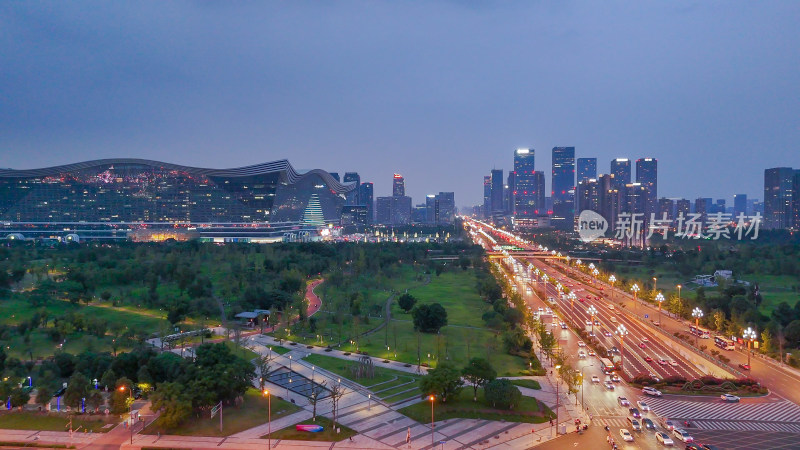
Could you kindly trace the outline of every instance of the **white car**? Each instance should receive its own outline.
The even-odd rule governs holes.
[[[618,398],[618,402],[620,405],[621,406],[630,406],[630,402],[629,401],[626,397],[620,396]]]
[[[673,367],[677,367],[679,366],[678,362],[674,360],[670,360],[669,363],[669,365]]]
[[[722,394],[720,397],[722,401],[729,402],[738,402],[740,401],[740,397],[730,394]]]
[[[582,341],[578,341],[578,346],[580,347],[584,347],[587,345]]]
[[[673,436],[685,443],[691,443],[693,442],[693,438],[689,433],[684,430],[680,428],[675,428],[673,431]]]
[[[591,382],[594,383],[600,383],[600,380],[598,376],[597,375],[593,375],[591,378]]]
[[[650,340],[646,337],[643,337],[642,340],[643,342],[648,343],[649,341]]]
[[[624,429],[620,429],[619,433],[622,439],[627,442],[631,442],[634,441],[634,437],[632,435],[629,430],[622,428]]]
[[[657,431],[656,436],[657,441],[665,446],[672,446],[674,445],[674,441],[670,438],[668,434],[664,432],[658,432]]]
[[[639,408],[640,408],[642,412],[646,412],[650,411],[650,407],[643,401],[640,400],[636,402]]]
[[[584,359],[586,358],[586,354],[583,350],[579,351],[578,356],[579,359]]]
[[[654,388],[650,387],[645,387],[641,389],[643,394],[652,396],[657,397],[661,397],[662,393],[658,390]]]
[[[606,381],[605,380],[604,385],[607,390],[615,390],[615,385],[610,381]]]

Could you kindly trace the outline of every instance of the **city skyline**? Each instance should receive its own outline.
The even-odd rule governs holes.
[[[761,199],[764,168],[800,166],[795,146],[800,134],[789,118],[798,117],[800,97],[797,69],[800,7],[796,3],[625,5],[458,4],[433,2],[410,6],[376,3],[361,7],[351,4],[238,5],[226,8],[205,4],[101,4],[89,9],[70,4],[7,3],[0,5],[4,72],[0,75],[7,97],[0,107],[1,166],[22,169],[113,157],[136,157],[204,167],[242,166],[289,157],[299,169],[320,168],[330,171],[354,171],[375,184],[375,197],[390,194],[392,173],[404,173],[412,199],[442,191],[455,191],[459,206],[481,203],[479,182],[489,167],[511,169],[508,153],[518,147],[539,149],[538,168],[550,167],[549,149],[558,146],[576,146],[576,156],[598,158],[598,173],[615,157],[659,159],[659,196],[729,198],[736,192]],[[314,35],[293,32],[298,26],[315,30]],[[720,172],[718,177],[706,177],[709,167]]]

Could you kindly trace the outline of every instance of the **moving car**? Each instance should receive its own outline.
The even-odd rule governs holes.
[[[656,436],[657,441],[665,446],[673,446],[674,442],[667,433],[663,432],[658,432],[657,431]]]
[[[729,402],[738,402],[740,401],[740,397],[730,394],[722,394],[720,397],[722,401]]]
[[[618,402],[620,405],[621,406],[630,406],[630,402],[629,401],[626,397],[620,396],[618,396]]]
[[[643,342],[648,343],[649,343],[649,339],[647,337],[643,337],[642,340]]]
[[[578,341],[578,346],[580,347],[584,347],[587,345],[582,341]]]
[[[662,423],[663,427],[666,429],[670,431],[674,430],[675,426],[674,422],[669,419],[664,419]]]
[[[650,409],[649,407],[644,401],[640,400],[638,401],[637,402],[637,406],[642,410],[640,411],[645,412],[650,411]]]
[[[657,397],[661,397],[662,393],[656,389],[651,387],[644,387],[643,386],[642,391],[643,394]]]
[[[611,377],[611,381],[618,383],[621,382],[621,378],[618,375],[614,374]]]
[[[634,437],[631,434],[629,430],[622,428],[624,429],[620,429],[619,433],[622,439],[627,442],[631,442],[634,441]]]
[[[630,408],[629,409],[629,414],[635,418],[640,418],[641,416],[641,415],[638,409],[634,407]]]
[[[606,330],[606,331],[603,332],[604,336],[608,337],[612,337],[614,335],[611,332]]]
[[[679,366],[678,362],[674,360],[670,360],[669,363],[669,365],[673,367],[677,367]]]
[[[689,433],[684,430],[680,428],[677,428],[673,430],[673,436],[685,443],[689,443],[693,442],[693,438]]]
[[[588,351],[588,355],[591,356],[596,356],[596,354],[594,350],[591,349]]]
[[[579,359],[583,359],[586,358],[586,353],[582,350],[581,349],[578,353],[578,357]]]
[[[591,378],[591,382],[594,383],[600,383],[600,380],[598,376],[597,375],[593,375]]]
[[[653,362],[653,361],[652,357],[648,356],[645,356],[644,359],[644,361],[649,362]]]
[[[631,427],[634,431],[642,431],[642,428],[638,420],[634,418],[628,417],[628,421]]]
[[[643,349],[646,349],[647,347],[646,343],[642,342],[638,344],[639,347]]]
[[[643,418],[642,421],[642,423],[645,429],[650,430],[655,430],[655,425],[651,419],[647,418]]]
[[[751,368],[752,367],[748,364],[743,364],[741,363],[737,366],[743,370],[748,370],[748,372]]]
[[[607,390],[614,390],[615,388],[614,384],[613,383],[609,381],[605,381],[604,384]]]
[[[568,327],[566,323],[562,322],[561,325],[560,323],[561,329],[567,329]]]
[[[658,361],[659,364],[662,365],[666,365],[668,364],[667,360],[663,359],[664,358],[659,358]]]

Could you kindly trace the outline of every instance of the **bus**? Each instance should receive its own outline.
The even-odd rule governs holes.
[[[715,339],[715,344],[716,346],[725,350],[733,350],[735,349],[735,345],[733,341],[729,339],[725,338],[721,336],[716,336]]]
[[[615,367],[611,360],[607,358],[600,358],[601,367],[604,374],[608,375],[613,373],[615,369]]]
[[[710,338],[710,332],[709,330],[699,326],[691,325],[690,325],[689,329],[690,333],[702,339],[705,339]]]

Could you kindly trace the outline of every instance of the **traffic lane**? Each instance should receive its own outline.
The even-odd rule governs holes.
[[[633,442],[623,442],[619,433],[619,427],[611,427],[607,433],[599,420],[595,420],[582,434],[575,433],[573,428],[567,427],[568,433],[556,439],[550,440],[538,446],[535,438],[530,445],[538,449],[551,450],[562,450],[566,448],[606,449],[611,448],[607,440],[609,436],[613,437],[619,449],[626,450],[652,450],[660,448],[655,440],[651,431],[648,435],[639,435],[639,433],[635,433]]]
[[[702,429],[692,428],[689,433],[694,437],[696,442],[711,444],[727,450],[739,450],[759,448],[766,449],[796,449],[799,447],[797,441],[798,435],[794,433],[762,431],[700,430]]]

